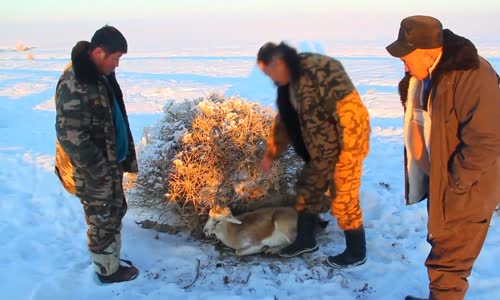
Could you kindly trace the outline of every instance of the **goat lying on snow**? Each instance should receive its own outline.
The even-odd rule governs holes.
[[[294,208],[290,207],[263,208],[234,217],[229,208],[216,206],[209,211],[209,218],[204,227],[204,232],[207,236],[214,235],[227,246],[236,250],[236,255],[240,256],[254,254],[266,251],[266,253],[276,253],[287,246],[294,242],[297,234],[297,213]],[[327,222],[323,221],[318,221],[322,228],[326,226]]]

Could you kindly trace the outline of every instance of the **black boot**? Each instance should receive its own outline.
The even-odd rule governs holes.
[[[406,295],[405,300],[429,300],[426,298],[420,298],[412,296],[407,296]]]
[[[298,213],[297,230],[297,236],[295,241],[290,245],[279,252],[279,256],[287,258],[295,257],[305,253],[314,252],[319,248],[317,243],[315,239],[315,235],[314,231],[317,220],[317,215],[309,213],[300,212]]]
[[[366,248],[365,233],[363,225],[355,229],[349,230],[344,231],[346,243],[346,250],[342,253],[338,255],[334,256],[330,256],[327,258],[327,262],[331,267],[336,268],[348,268],[360,265],[366,263]]]
[[[97,274],[98,279],[103,283],[114,283],[119,282],[130,281],[136,278],[137,277],[139,272],[137,268],[134,267],[131,262],[127,260],[121,259],[121,261],[126,263],[129,266],[120,265],[117,271],[114,273],[108,276],[100,275],[102,274]]]

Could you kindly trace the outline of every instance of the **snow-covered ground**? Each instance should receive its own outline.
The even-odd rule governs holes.
[[[131,282],[109,285],[99,284],[93,273],[86,245],[86,227],[79,201],[65,193],[53,172],[55,134],[53,97],[55,84],[69,56],[69,49],[35,49],[28,52],[16,52],[3,48],[0,56],[0,299],[131,299],[402,299],[407,294],[426,296],[427,276],[423,262],[430,248],[425,241],[427,220],[425,203],[406,208],[403,197],[402,150],[402,113],[395,87],[402,72],[401,62],[374,49],[375,56],[350,55],[347,50],[335,54],[343,63],[370,110],[372,122],[371,152],[365,162],[361,199],[367,232],[368,260],[366,264],[352,270],[336,271],[322,264],[325,256],[341,252],[345,246],[343,236],[333,219],[325,231],[318,236],[320,250],[306,257],[287,260],[271,257],[256,256],[239,259],[215,250],[213,245],[193,240],[185,234],[169,235],[141,228],[134,223],[141,218],[133,207],[124,219],[122,256],[133,261],[141,272],[139,278]],[[216,92],[239,95],[273,108],[274,90],[270,82],[254,68],[254,56],[235,56],[204,54],[200,56],[158,52],[129,54],[123,58],[117,74],[125,95],[135,140],[139,142],[144,127],[153,125],[160,118],[163,104],[169,99],[194,98]],[[471,284],[467,299],[500,299],[498,257],[500,249],[500,217],[495,215],[486,243],[469,279]],[[500,57],[489,59],[500,71]],[[492,48],[486,54],[499,54],[500,50]],[[190,286],[195,278],[199,260],[199,278]]]

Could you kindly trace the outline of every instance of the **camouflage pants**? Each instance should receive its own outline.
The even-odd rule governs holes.
[[[335,196],[331,201],[331,212],[337,219],[339,226],[342,230],[348,230],[357,228],[363,223],[362,218],[362,212],[359,201],[359,193],[361,182],[363,160],[367,156],[369,149],[369,138],[370,132],[369,115],[357,92],[353,92],[347,96],[344,100],[338,102],[337,109],[341,126],[343,129],[343,147],[336,165],[334,175]]]
[[[81,199],[85,215],[85,219],[88,226],[87,235],[87,240],[88,246],[94,267],[96,272],[102,275],[109,275],[115,272],[119,266],[119,262],[121,246],[121,229],[122,219],[125,215],[127,210],[127,203],[123,193],[121,183],[115,187],[119,192],[114,194],[114,191],[110,191],[110,196],[115,196],[122,199],[110,199],[110,201],[94,201],[85,199]]]

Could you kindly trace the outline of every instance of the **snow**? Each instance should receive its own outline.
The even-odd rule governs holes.
[[[343,235],[332,217],[324,215],[331,222],[326,230],[318,235],[319,251],[305,257],[287,260],[268,256],[253,256],[239,259],[225,252],[218,252],[213,245],[194,240],[183,233],[171,235],[141,228],[135,222],[142,218],[137,209],[131,208],[124,219],[122,257],[133,261],[141,273],[137,279],[126,283],[107,285],[99,283],[93,273],[86,245],[86,227],[79,201],[65,192],[53,172],[55,134],[53,96],[57,80],[68,59],[69,49],[35,49],[26,52],[0,51],[0,184],[0,299],[9,299],[291,299],[402,299],[407,294],[425,296],[427,289],[427,275],[423,263],[430,248],[425,240],[427,217],[425,203],[407,207],[403,201],[402,146],[402,113],[397,92],[397,82],[403,71],[401,61],[387,56],[380,49],[371,50],[375,55],[358,54],[359,49],[335,53],[351,76],[370,112],[372,120],[371,152],[365,162],[362,181],[361,198],[367,234],[368,260],[365,265],[349,270],[333,270],[322,263],[325,257],[342,251],[344,247]],[[212,53],[207,50],[200,55],[192,52],[143,52],[124,56],[117,74],[125,95],[134,137],[140,146],[145,127],[152,126],[163,117],[162,110],[166,103],[205,96],[213,92],[239,95],[273,108],[275,92],[270,81],[256,69],[253,56]],[[500,250],[499,215],[495,214],[485,245],[469,279],[471,285],[466,299],[500,299],[500,292],[497,287],[500,277],[497,255]],[[499,48],[489,47],[487,53],[498,55],[489,60],[500,71]],[[303,49],[325,52],[318,43],[303,43]],[[195,278],[198,259],[200,263],[200,277],[190,286]],[[26,53],[33,53],[34,60],[27,60]]]

